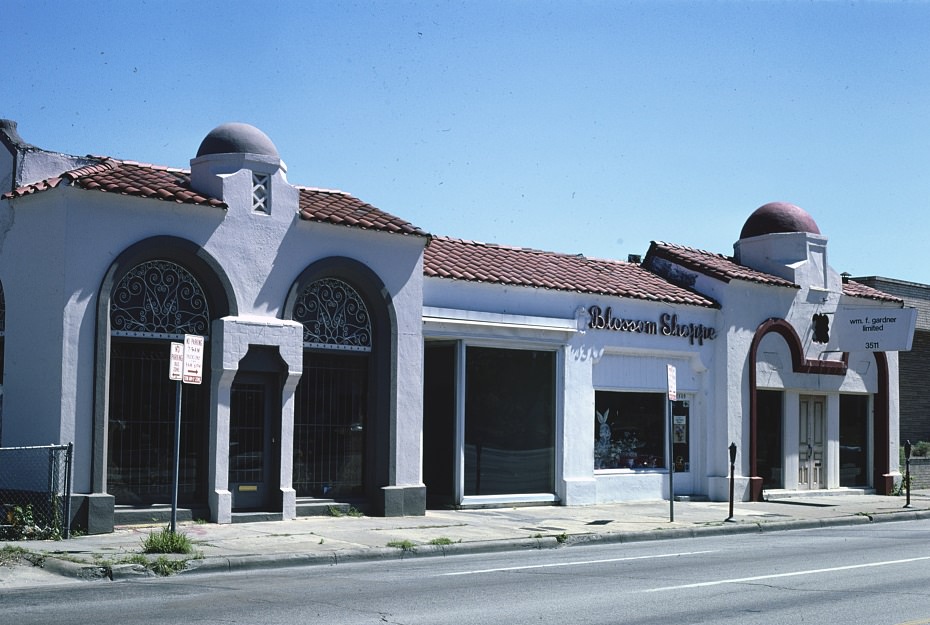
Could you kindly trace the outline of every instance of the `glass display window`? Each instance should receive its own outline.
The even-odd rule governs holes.
[[[635,470],[667,468],[668,449],[666,411],[667,397],[664,393],[595,391],[595,421],[594,470],[628,469]],[[685,398],[672,403],[671,428],[675,472],[690,470],[689,440],[690,436],[690,402]]]

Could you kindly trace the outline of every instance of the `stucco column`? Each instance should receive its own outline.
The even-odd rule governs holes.
[[[230,523],[232,519],[232,496],[228,484],[231,389],[241,361],[249,351],[250,346],[275,346],[285,365],[281,399],[281,431],[275,434],[280,437],[279,481],[281,513],[284,519],[296,518],[296,493],[292,486],[293,454],[294,393],[302,373],[303,326],[296,322],[264,317],[236,317],[225,317],[214,322],[213,327],[211,357],[213,368],[211,397],[210,448],[210,488],[209,501],[212,521],[219,523]]]

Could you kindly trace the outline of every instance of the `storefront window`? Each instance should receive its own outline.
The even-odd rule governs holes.
[[[840,486],[846,487],[853,486],[867,486],[869,482],[868,462],[869,448],[869,420],[868,416],[869,396],[863,395],[840,395],[840,431],[839,436]]]
[[[664,468],[666,464],[665,413],[666,395],[658,393],[644,393],[597,391],[595,397],[595,441],[594,450],[596,470],[627,468],[632,469],[645,469]],[[685,437],[683,445],[687,444],[687,418],[686,414]]]
[[[466,353],[465,426],[465,469],[464,492],[465,496],[525,493],[551,493],[554,487],[555,393],[555,352],[468,347]]]

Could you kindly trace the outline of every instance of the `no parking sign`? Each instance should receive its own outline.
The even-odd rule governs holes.
[[[169,376],[170,380],[178,380],[190,384],[202,384],[204,336],[196,335],[185,335],[184,343],[172,342],[171,346]]]

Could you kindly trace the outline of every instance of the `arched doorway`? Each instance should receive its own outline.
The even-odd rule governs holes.
[[[784,319],[770,318],[757,328],[750,346],[748,367],[749,385],[750,428],[749,445],[750,501],[758,501],[762,499],[763,478],[760,474],[759,452],[760,416],[764,411],[760,398],[764,398],[765,392],[758,389],[756,368],[759,361],[759,350],[763,338],[771,332],[782,337],[791,355],[791,368],[794,373],[839,376],[846,375],[848,368],[848,354],[843,354],[842,360],[817,360],[805,358],[801,341],[793,327]],[[889,431],[888,396],[889,390],[887,357],[881,352],[874,352],[877,369],[877,389],[873,396],[874,414],[871,446],[874,450],[873,471],[874,488],[879,495],[889,493],[893,484],[893,477],[887,472]]]

